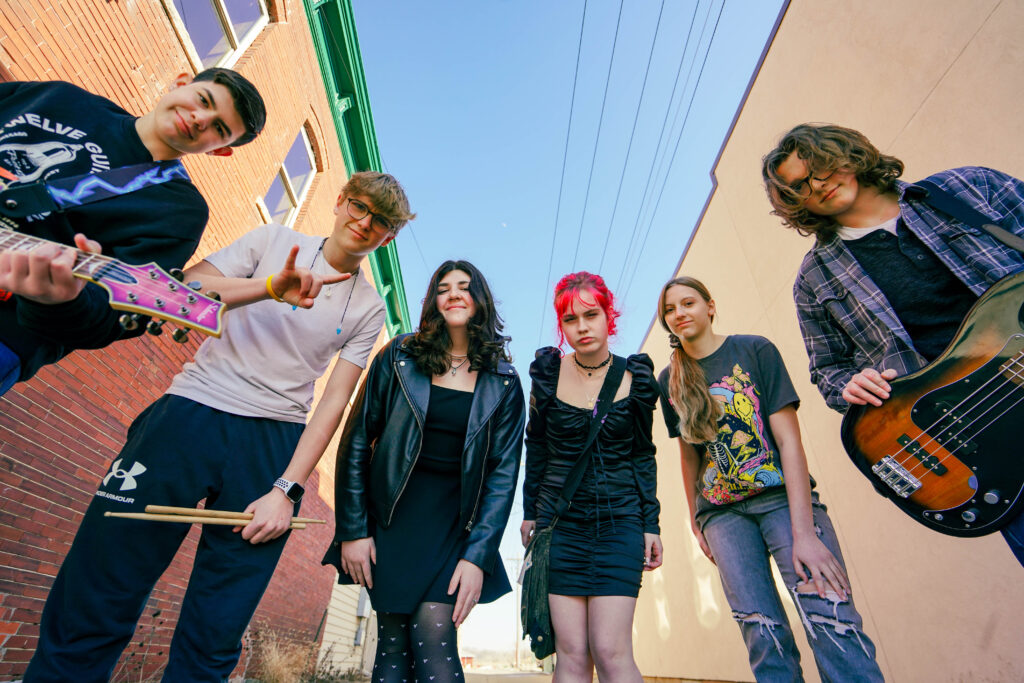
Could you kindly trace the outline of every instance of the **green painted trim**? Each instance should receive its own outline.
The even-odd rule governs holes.
[[[304,0],[304,6],[343,158],[349,173],[361,170],[383,171],[372,115],[351,4],[351,0]],[[397,248],[392,242],[370,254],[369,261],[376,286],[386,305],[386,323],[389,336],[412,331]]]

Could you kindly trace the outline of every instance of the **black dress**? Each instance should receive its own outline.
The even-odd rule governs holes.
[[[644,556],[644,533],[659,533],[658,522],[659,507],[656,496],[656,468],[651,427],[657,392],[651,360],[644,354],[628,357],[626,368],[633,376],[628,396],[613,403],[601,427],[583,479],[566,514],[556,523],[550,554],[550,593],[578,596],[618,595],[636,597],[640,587]],[[555,396],[560,369],[560,353],[551,347],[539,350],[530,371],[532,379],[530,424],[527,430],[527,471],[524,492],[524,518],[536,520],[538,529],[549,525],[565,478],[580,455],[587,437],[592,411],[566,403]]]
[[[447,595],[449,583],[461,556],[467,533],[459,524],[461,455],[463,450],[473,393],[432,385],[421,449],[412,473],[398,501],[391,524],[387,529],[377,528],[374,532],[377,562],[373,570],[373,588],[368,590],[374,610],[391,613],[410,614],[423,602],[454,604],[458,594]],[[492,574],[485,573],[480,603],[490,602],[512,590],[501,562]]]

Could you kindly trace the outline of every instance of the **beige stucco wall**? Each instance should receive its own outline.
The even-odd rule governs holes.
[[[1024,0],[793,0],[715,172],[719,184],[679,271],[702,279],[710,288],[719,308],[716,331],[763,334],[778,344],[803,401],[799,414],[810,467],[839,534],[858,605],[888,681],[1016,681],[1024,679],[1024,592],[1018,588],[1024,575],[999,535],[976,539],[954,539],[920,527],[879,496],[847,460],[839,440],[840,416],[828,410],[811,383],[790,293],[796,270],[810,242],[785,228],[770,213],[760,180],[760,159],[790,126],[806,121],[835,122],[861,130],[882,149],[906,161],[905,178],[912,180],[957,165],[988,165],[1024,178],[1024,120],[1017,106],[1024,88],[1024,48],[1018,39],[1024,26]],[[738,630],[723,597],[715,568],[700,554],[690,534],[675,444],[669,440],[659,418],[656,425],[666,565],[646,580],[638,605],[634,642],[644,675],[752,681]],[[667,362],[667,342],[660,328],[655,328],[643,347],[661,369]],[[816,681],[812,655],[800,633],[805,673]]]

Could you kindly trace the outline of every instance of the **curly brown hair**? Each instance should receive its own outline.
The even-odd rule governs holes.
[[[806,162],[809,170],[814,173],[825,173],[842,168],[854,172],[859,185],[875,187],[882,192],[893,192],[896,188],[896,178],[902,174],[905,165],[899,158],[882,154],[861,132],[832,124],[807,124],[797,125],[784,135],[776,147],[762,159],[762,175],[769,200],[773,207],[772,214],[780,217],[786,226],[793,228],[803,236],[814,235],[820,240],[827,240],[837,233],[839,225],[830,217],[815,214],[804,208],[804,199],[776,174],[778,167],[793,153]]]
[[[497,311],[487,282],[478,269],[466,260],[447,260],[432,275],[422,308],[419,328],[406,345],[420,371],[431,376],[441,374],[451,368],[451,358],[449,354],[452,342],[444,319],[437,307],[438,288],[442,279],[449,273],[456,270],[462,271],[470,276],[469,293],[477,309],[468,324],[469,349],[468,355],[471,371],[495,369],[499,360],[512,361],[505,347],[510,338],[502,335],[503,322]]]

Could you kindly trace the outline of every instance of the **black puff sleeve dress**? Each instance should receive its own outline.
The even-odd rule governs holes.
[[[626,370],[633,376],[628,396],[613,403],[600,430],[582,481],[566,514],[558,520],[552,538],[550,561],[550,594],[577,596],[638,596],[644,559],[644,533],[659,533],[658,520],[660,508],[656,495],[656,464],[652,433],[653,412],[658,394],[651,360],[645,353],[627,357]],[[526,437],[527,462],[524,489],[524,519],[536,521],[538,530],[549,525],[562,485],[585,445],[592,411],[560,400],[556,395],[561,362],[561,352],[553,347],[539,349],[529,371],[532,379],[529,422]]]

